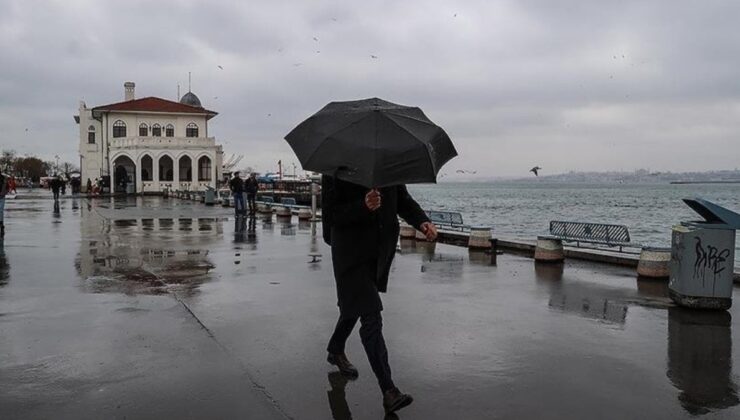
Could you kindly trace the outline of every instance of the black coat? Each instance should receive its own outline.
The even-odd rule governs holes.
[[[398,215],[417,230],[423,222],[430,221],[419,205],[409,194],[404,185],[381,188],[381,207],[375,211],[370,211],[365,205],[364,198],[368,191],[367,188],[324,175],[322,179],[322,218],[324,239],[331,247],[334,272],[337,287],[338,303],[343,316],[356,316],[382,310],[382,305],[378,292],[386,292],[391,264],[395,254],[399,231]]]

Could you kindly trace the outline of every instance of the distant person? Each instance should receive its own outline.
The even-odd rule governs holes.
[[[7,180],[8,188],[8,193],[18,194],[17,193],[17,187],[15,178],[12,176],[8,176],[8,182]]]
[[[256,214],[256,196],[258,189],[258,183],[255,173],[251,173],[249,177],[245,182],[245,191],[247,194],[247,199],[249,211],[250,214]]]
[[[4,216],[4,210],[6,198],[8,191],[8,178],[0,172],[0,237],[4,237],[5,233]]]
[[[62,195],[66,195],[66,186],[67,182],[65,178],[61,178],[60,176],[60,183],[61,193]]]
[[[343,374],[354,377],[359,373],[345,355],[345,343],[359,320],[360,324],[360,337],[372,369],[378,381],[383,397],[383,405],[387,414],[394,412],[413,402],[412,396],[403,393],[396,387],[391,377],[387,348],[383,337],[381,312],[383,307],[379,292],[386,292],[391,264],[395,254],[399,231],[398,216],[425,234],[430,242],[436,239],[437,231],[417,202],[409,194],[405,186],[394,186],[371,190],[324,174],[322,178],[322,207],[324,240],[331,248],[333,268],[338,297],[339,317],[335,328],[327,347],[327,362],[338,367]]]
[[[234,201],[235,214],[239,215],[245,213],[245,206],[243,192],[244,194],[244,182],[240,176],[240,172],[236,171],[238,172],[234,172],[233,178],[229,182],[230,189],[232,193]]]
[[[86,192],[88,195],[92,194],[93,190],[93,186],[92,182],[90,178],[87,179],[86,188]]]
[[[49,182],[49,186],[52,191],[54,200],[57,201],[59,198],[60,191],[61,189],[62,183],[61,179],[57,176],[56,176]]]

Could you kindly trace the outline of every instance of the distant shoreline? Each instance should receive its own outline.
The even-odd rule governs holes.
[[[670,184],[740,184],[740,180],[728,180],[724,181],[720,180],[718,181],[671,181]]]

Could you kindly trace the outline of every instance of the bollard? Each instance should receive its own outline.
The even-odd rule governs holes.
[[[639,262],[637,268],[637,273],[639,277],[660,279],[663,278],[667,279],[669,276],[669,262],[671,258],[671,248],[664,248],[644,246],[641,252]]]
[[[534,258],[536,262],[562,262],[564,259],[564,252],[562,242],[560,239],[544,236],[538,236],[537,241]]]
[[[468,248],[473,249],[489,249],[491,246],[491,242],[490,242],[492,235],[490,227],[478,226],[471,226],[470,233],[468,243]]]
[[[302,208],[298,210],[298,219],[303,221],[312,219],[312,213],[311,209],[306,208]]]
[[[416,237],[416,229],[413,227],[405,223],[401,223],[400,228],[400,232],[399,234],[401,239],[411,239]]]
[[[272,212],[272,210],[270,206],[264,203],[259,203],[257,206],[257,211],[260,213],[267,214],[271,214]]]
[[[290,208],[283,206],[278,206],[276,209],[276,216],[279,217],[285,217],[289,218],[292,217],[292,213]]]
[[[490,239],[491,250],[490,265],[497,266],[498,240],[495,238],[491,238],[493,239]]]

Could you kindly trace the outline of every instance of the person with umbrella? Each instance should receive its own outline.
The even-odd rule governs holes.
[[[436,239],[437,231],[417,202],[409,194],[405,184],[415,182],[434,182],[439,168],[457,154],[447,134],[432,122],[417,108],[407,107],[374,98],[365,100],[331,103],[294,129],[286,138],[305,169],[322,173],[322,219],[324,241],[330,245],[340,314],[327,348],[327,361],[346,375],[356,378],[358,371],[345,355],[345,343],[359,319],[361,341],[381,389],[385,413],[392,413],[410,404],[414,399],[396,387],[392,379],[387,349],[382,332],[382,303],[379,293],[387,291],[389,273],[395,253],[399,232],[398,216],[422,232],[430,242]]]

